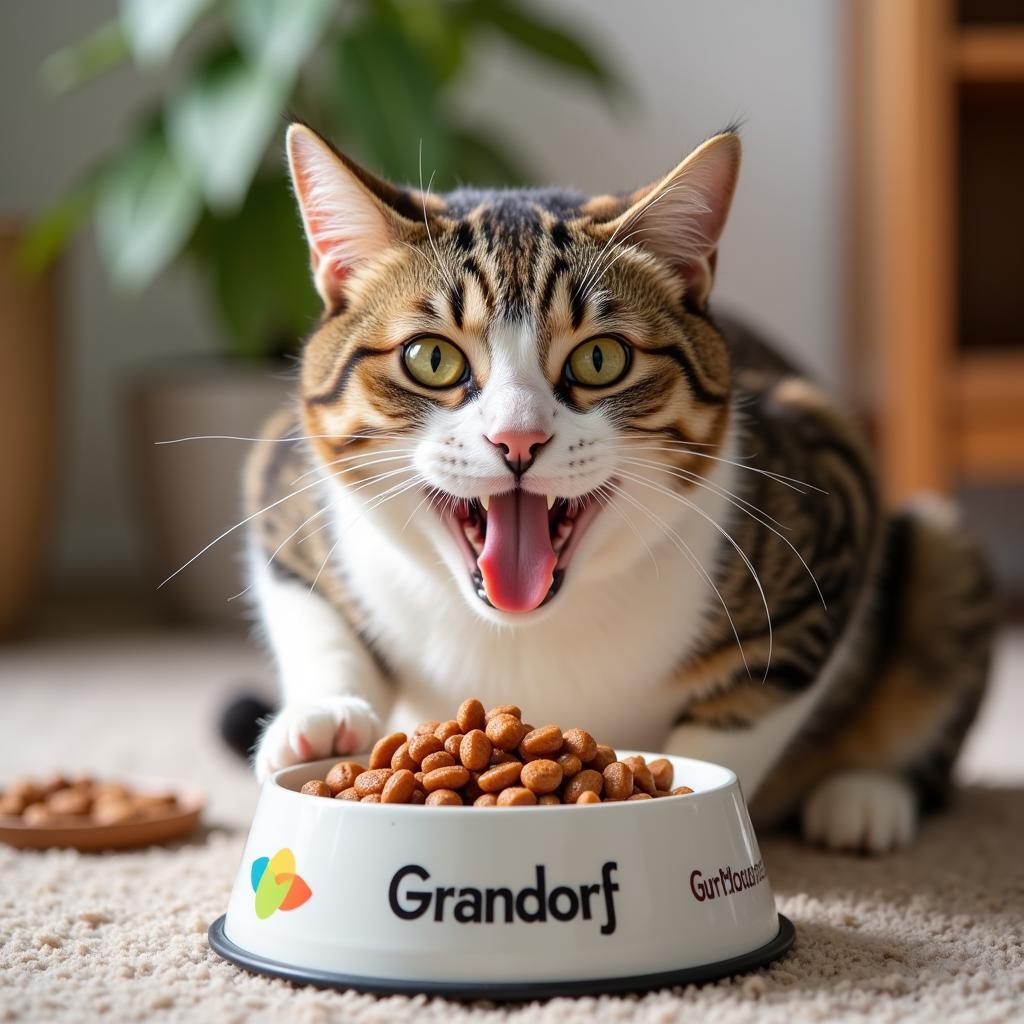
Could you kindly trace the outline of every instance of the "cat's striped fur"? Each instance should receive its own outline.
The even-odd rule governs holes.
[[[589,198],[561,190],[460,191],[438,198],[385,185],[296,127],[290,155],[326,313],[304,348],[299,401],[274,419],[249,463],[247,497],[252,524],[254,577],[285,680],[285,723],[268,731],[261,768],[364,744],[379,724],[373,713],[330,701],[355,693],[370,703],[380,720],[443,715],[469,691],[525,706],[532,717],[564,718],[567,706],[617,744],[643,743],[734,763],[762,819],[779,821],[808,805],[808,832],[829,843],[884,849],[908,838],[916,799],[942,796],[950,766],[983,691],[993,613],[990,587],[980,556],[937,502],[885,514],[869,452],[860,433],[815,386],[740,326],[715,321],[705,304],[739,155],[733,134],[719,136],[655,186],[627,196]],[[509,416],[494,393],[529,386],[552,437],[522,480],[564,498],[597,494],[603,504],[550,603],[519,617],[485,605],[446,548],[433,502],[498,492],[486,447],[475,452],[477,408]],[[359,646],[361,666],[311,684],[312,701],[295,673],[324,671],[279,648],[300,643],[305,606],[294,605],[294,629],[271,621],[277,608],[302,596],[344,623],[338,644]],[[405,339],[423,334],[451,339],[466,355],[473,371],[460,386],[432,392],[402,374],[398,354]],[[596,389],[577,387],[562,370],[572,346],[595,335],[629,339],[631,364],[620,384]],[[362,208],[340,252],[347,203]],[[586,620],[615,642],[577,634]],[[460,647],[460,658],[423,644]],[[330,204],[331,188],[351,193]],[[424,635],[402,640],[420,622]]]

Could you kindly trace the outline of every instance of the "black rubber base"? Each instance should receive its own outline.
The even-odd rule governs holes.
[[[324,988],[350,989],[377,994],[427,994],[457,1000],[528,1001],[563,996],[580,996],[610,993],[627,993],[712,981],[760,967],[780,957],[794,944],[795,930],[791,922],[780,913],[778,935],[767,944],[747,954],[708,964],[671,971],[625,977],[564,981],[543,981],[531,983],[497,982],[435,982],[356,976],[320,970],[307,970],[264,958],[244,951],[225,936],[223,914],[210,927],[208,935],[211,947],[224,958],[257,973]]]

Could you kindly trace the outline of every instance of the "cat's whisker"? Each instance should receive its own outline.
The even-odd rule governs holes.
[[[789,529],[758,507],[730,491],[685,470],[652,460],[625,458],[624,462],[645,466],[677,477],[718,495],[731,503],[780,539],[792,552],[799,561],[813,583],[823,607],[827,610],[828,606],[814,573],[800,552],[791,541],[769,523],[774,523],[782,529]]]
[[[620,470],[619,476],[652,489],[678,502],[699,515],[715,529],[732,547],[745,565],[759,591],[765,612],[768,630],[768,652],[764,676],[761,683],[766,683],[773,653],[773,623],[765,591],[755,568],[746,553],[728,531],[711,516],[696,504],[683,496],[638,474]]]
[[[667,462],[652,459],[629,457],[621,457],[621,461],[635,465],[647,467],[665,472],[710,490],[715,493],[728,498],[742,507],[744,511],[750,510],[749,515],[755,513],[767,519],[781,529],[790,529],[762,509],[724,486],[711,483],[699,474]]]
[[[330,503],[316,510],[308,517],[280,543],[265,563],[264,568],[269,569],[283,548],[305,527],[311,522],[332,508],[334,504]],[[240,591],[226,599],[230,602],[243,596],[251,590],[256,584],[255,580]]]
[[[621,222],[616,227],[602,248],[589,263],[579,290],[582,293],[595,268],[599,266],[601,261],[611,249],[620,231],[624,228],[628,230],[641,215],[645,213],[666,195],[680,187],[680,182],[667,186],[662,190],[661,194],[650,202],[635,210]]]
[[[428,491],[421,499],[407,518],[399,532],[400,534],[404,534],[405,530],[416,514],[427,500],[430,498],[430,491]]]
[[[733,460],[703,452],[692,450],[688,442],[675,442],[669,441],[667,445],[648,446],[628,444],[614,445],[603,445],[610,450],[655,451],[677,455],[686,454],[730,465],[765,477],[802,494],[806,494],[800,487],[805,487],[826,496],[829,492],[813,484],[772,471]]]
[[[215,545],[235,531],[253,520],[294,497],[322,484],[321,480],[316,480],[293,491],[245,517],[224,531],[207,544],[203,548],[175,570],[158,585],[157,589],[161,588]]]
[[[436,172],[432,172],[425,191],[423,190],[422,137],[419,143],[419,178],[421,202],[423,219],[429,242],[437,261],[437,268],[450,290],[454,288],[454,282],[448,269],[444,264],[441,255],[432,235],[427,214],[426,203]]]
[[[740,636],[726,601],[711,576],[689,546],[674,529],[643,504],[618,485],[608,482],[608,486],[652,521],[687,559],[692,567],[697,571],[716,595],[726,615],[735,638],[742,662],[749,678],[752,676]]]
[[[406,472],[412,471],[415,475],[411,480],[401,481],[377,496],[351,520],[342,525],[338,536],[325,555],[310,585],[309,592],[313,592],[319,579],[347,530],[366,515],[409,490],[419,486],[425,482],[425,478],[419,473],[409,468]]]
[[[301,474],[291,481],[291,486],[310,476],[321,472],[327,468],[358,460],[364,460],[356,465],[347,467],[343,472],[349,472],[380,463],[400,459],[405,459],[410,455],[415,453],[418,449],[412,448],[393,449],[389,448],[379,452],[361,453],[319,464]]]
[[[409,434],[372,433],[368,434],[334,434],[296,435],[277,438],[218,434],[189,436],[155,441],[154,445],[162,446],[201,440],[227,440],[268,443],[296,443],[300,441],[321,439],[334,440],[380,440],[384,439],[409,440]]]
[[[604,507],[616,512],[626,523],[647,551],[656,572],[656,578],[660,579],[660,566],[650,546],[633,521],[618,504],[612,494],[606,490],[605,485],[603,484],[593,492],[597,499]]]

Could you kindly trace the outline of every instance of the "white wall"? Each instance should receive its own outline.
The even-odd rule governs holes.
[[[703,139],[737,119],[743,120],[744,163],[737,195],[720,255],[716,298],[754,318],[827,382],[835,383],[839,371],[842,322],[845,107],[842,0],[560,0],[540,6],[582,26],[621,69],[633,92],[633,102],[611,111],[595,95],[572,82],[534,74],[505,51],[482,63],[479,83],[466,107],[478,120],[515,139],[532,165],[546,178],[594,192],[632,188],[661,176]]]
[[[828,381],[838,378],[841,330],[843,146],[841,0],[550,0],[540,6],[568,22],[579,21],[617,63],[633,89],[633,101],[612,112],[573,81],[543,73],[541,64],[493,49],[478,55],[476,81],[465,103],[467,111],[518,143],[531,166],[550,180],[599,191],[630,187],[660,175],[704,137],[738,117],[744,119],[745,165],[719,266],[718,299],[750,314]],[[204,298],[184,273],[174,273],[141,298],[111,295],[89,241],[82,241],[71,254],[65,274],[65,432],[67,447],[57,564],[63,577],[127,574],[139,568],[143,542],[134,506],[123,398],[132,376],[169,354],[215,350],[218,332],[206,313]],[[5,6],[0,43],[0,134],[0,215],[22,215],[39,209],[124,130],[124,118],[147,102],[133,74],[120,72],[56,102],[44,95],[35,72],[45,55],[106,18],[115,0],[34,0]]]

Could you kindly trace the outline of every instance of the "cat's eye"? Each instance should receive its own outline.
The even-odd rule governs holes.
[[[468,364],[465,356],[454,344],[440,337],[429,336],[418,338],[408,343],[403,350],[403,359],[405,367],[413,379],[421,385],[432,388],[444,388],[451,387],[461,382],[467,374]]]
[[[599,336],[581,343],[570,354],[565,366],[566,375],[570,381],[589,387],[605,387],[615,383],[627,372],[630,359],[630,350],[624,342],[614,336]]]

